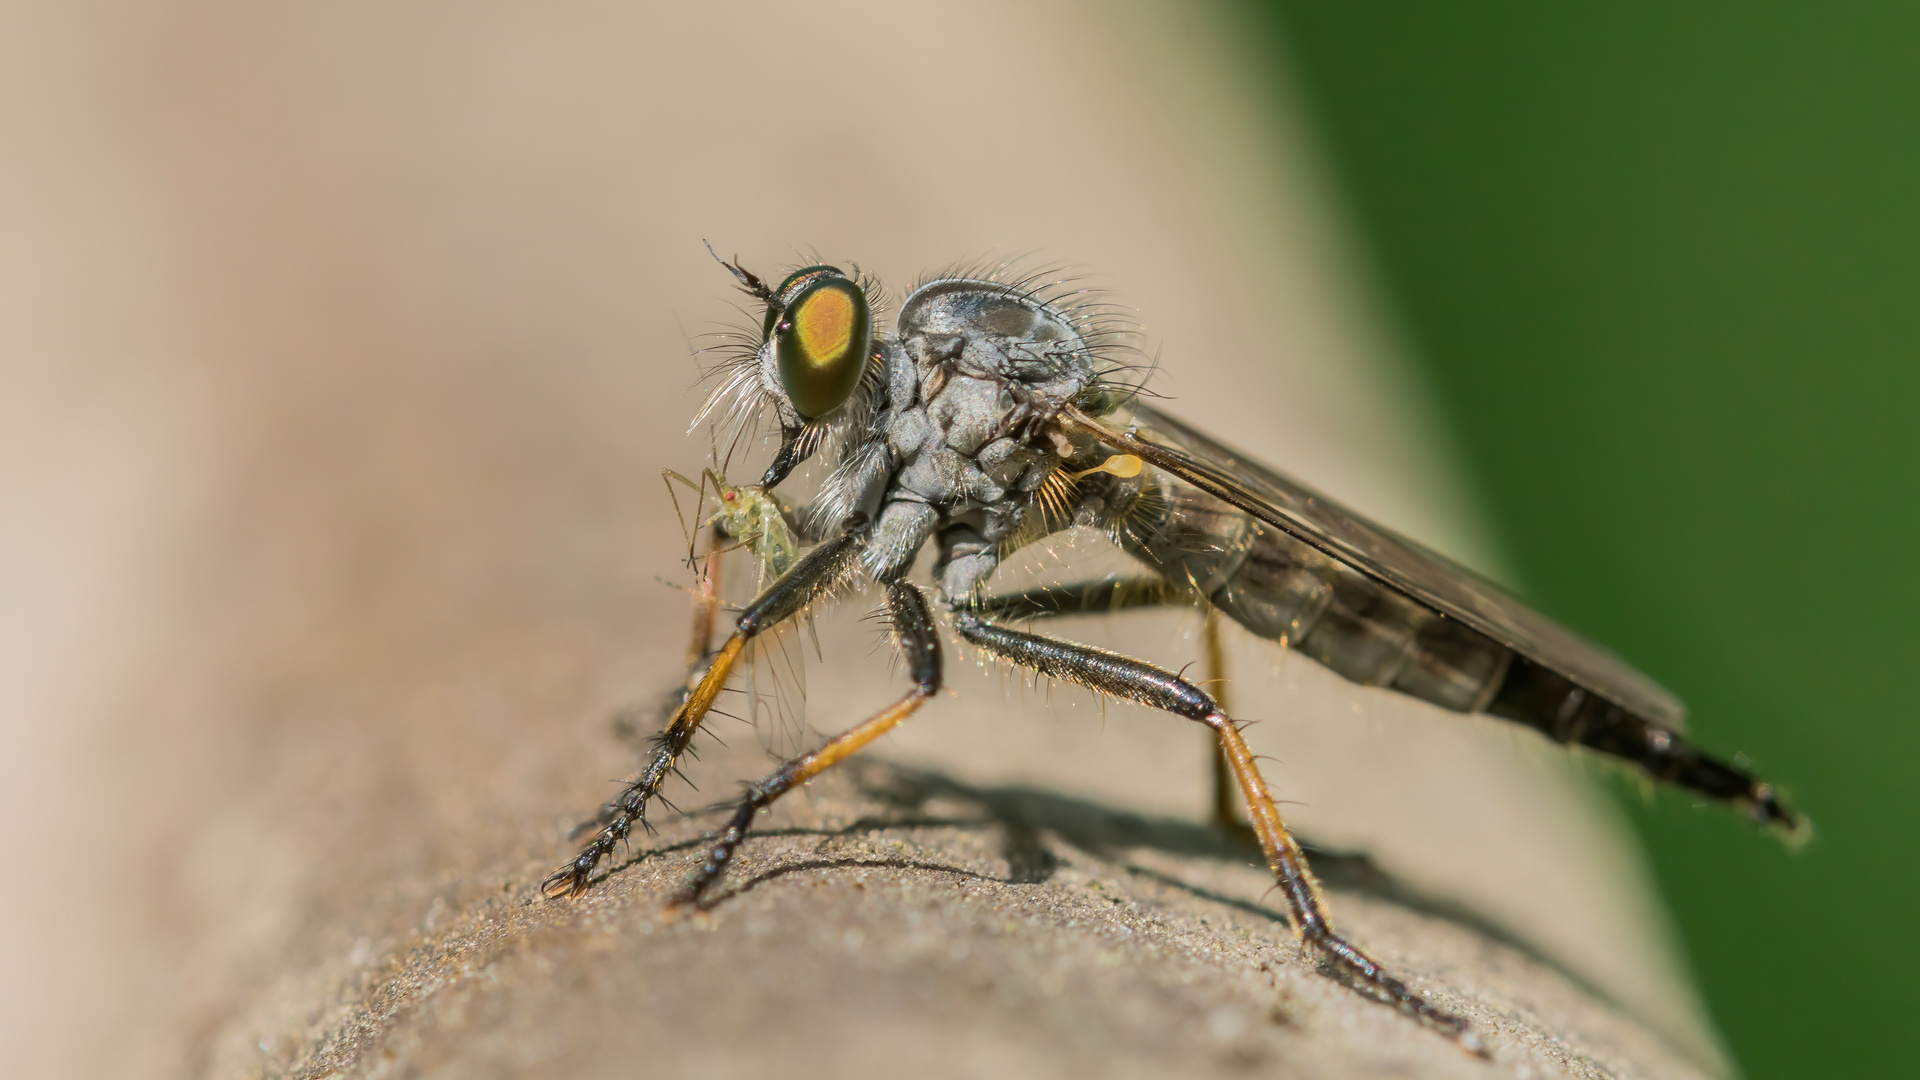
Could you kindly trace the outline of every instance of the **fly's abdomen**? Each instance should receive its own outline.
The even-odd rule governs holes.
[[[1129,522],[1125,546],[1178,586],[1193,589],[1252,633],[1289,645],[1355,683],[1390,688],[1458,712],[1478,712],[1494,697],[1512,661],[1512,652],[1492,639],[1395,592],[1294,538],[1195,488],[1162,477],[1148,485]]]
[[[1800,821],[1765,782],[1705,754],[1671,728],[1641,717],[1548,667],[1522,657],[1485,634],[1385,586],[1286,533],[1206,493],[1164,475],[1150,475],[1125,492],[1107,492],[1108,505],[1121,506],[1122,544],[1178,588],[1193,590],[1254,634],[1287,644],[1355,683],[1392,689],[1454,711],[1487,714],[1524,724],[1563,744],[1580,745],[1635,764],[1652,777],[1734,804],[1758,821],[1797,830]]]

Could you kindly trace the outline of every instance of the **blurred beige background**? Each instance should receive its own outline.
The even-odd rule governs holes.
[[[861,265],[896,287],[955,259],[1030,251],[1087,268],[1138,312],[1175,411],[1448,552],[1498,570],[1420,384],[1368,292],[1297,122],[1204,5],[1063,4],[873,5],[27,3],[0,11],[0,759],[0,821],[10,873],[0,920],[0,1029],[11,1076],[192,1075],[213,1068],[251,1001],[353,943],[349,927],[384,881],[446,871],[463,852],[585,811],[623,760],[605,717],[671,678],[681,649],[679,534],[657,470],[699,468],[706,444],[682,434],[699,398],[689,340],[730,316],[735,296],[700,239],[768,274],[806,249]],[[1242,648],[1232,692],[1297,824],[1324,842],[1365,849],[1419,888],[1466,903],[1705,1056],[1713,1052],[1637,856],[1577,765],[1523,737],[1340,685],[1313,666]],[[1200,816],[1204,742],[1175,723],[1057,689],[1047,697],[956,666],[956,690],[881,751],[977,780],[1022,781],[1145,811]],[[884,672],[852,618],[825,620],[827,659],[809,678],[813,723],[834,728],[881,697]],[[1176,667],[1196,657],[1192,621],[1072,630]]]

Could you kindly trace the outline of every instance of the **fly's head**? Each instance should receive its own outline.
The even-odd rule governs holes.
[[[781,444],[760,485],[771,489],[828,442],[839,447],[842,471],[854,463],[854,451],[888,442],[918,444],[907,412],[921,412],[951,450],[991,473],[989,481],[1019,488],[1041,464],[1022,465],[1027,455],[1045,455],[1044,471],[1090,450],[1086,434],[1063,420],[1071,411],[1099,417],[1117,410],[1139,393],[1137,374],[1144,372],[1131,328],[1099,295],[1051,272],[1020,274],[1006,266],[961,268],[923,280],[902,307],[892,337],[875,329],[878,288],[861,275],[820,263],[795,269],[775,287],[738,264],[721,262],[762,309],[757,327],[743,328],[699,417],[733,433],[743,431],[770,408],[781,428]],[[851,506],[862,498],[850,489],[839,500]],[[913,452],[896,444],[896,455]]]
[[[737,432],[751,424],[765,408],[772,408],[782,433],[782,445],[760,486],[773,488],[818,449],[831,432],[847,427],[868,404],[882,377],[875,339],[870,284],[831,265],[813,265],[794,270],[776,287],[736,263],[722,262],[746,292],[766,308],[756,343],[749,338],[720,367],[720,378],[696,422],[713,418]]]

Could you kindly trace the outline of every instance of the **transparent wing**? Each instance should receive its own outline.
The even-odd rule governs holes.
[[[749,643],[718,709],[751,723],[762,747],[771,755],[784,761],[814,747],[820,741],[806,721],[806,652],[814,647],[810,617],[804,615],[800,620],[780,624],[757,635]],[[738,607],[759,594],[776,575],[757,547],[733,542],[725,555],[739,570],[729,570],[729,580],[739,583],[726,599]]]
[[[1635,714],[1677,731],[1682,727],[1686,709],[1673,694],[1608,651],[1556,623],[1464,567],[1360,515],[1302,483],[1252,459],[1156,408],[1139,404],[1130,427],[1116,428],[1085,420],[1110,446],[1136,455],[1289,534],[1362,573],[1501,642],[1516,653],[1563,676]]]
[[[693,517],[710,547],[704,558],[715,556],[729,565],[725,573],[710,561],[711,570],[726,586],[723,601],[734,606],[745,605],[798,558],[798,545],[778,500],[757,486],[738,486],[728,483],[716,450],[714,466],[703,470],[698,481],[667,469],[663,474],[689,540],[689,563],[695,562],[694,541],[675,481],[693,494]],[[806,722],[805,652],[801,631],[787,623],[764,632],[749,642],[715,712],[751,723],[763,748],[781,759],[790,758],[818,744]],[[812,625],[803,619],[806,637],[811,641]],[[715,513],[706,516],[709,497]]]
[[[761,746],[772,756],[785,761],[815,747],[821,741],[807,724],[805,653],[811,647],[805,625],[788,622],[755,637],[746,651],[737,684],[744,716],[752,722]]]

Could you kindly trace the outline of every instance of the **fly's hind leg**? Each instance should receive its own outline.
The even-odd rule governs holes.
[[[1194,594],[1178,590],[1161,577],[1141,576],[1130,578],[1109,578],[1066,585],[1047,586],[980,598],[976,609],[983,617],[1000,621],[1015,621],[1094,614],[1104,614],[1155,607],[1193,607],[1195,602]]]
[[[975,611],[990,620],[1014,621],[1137,610],[1153,607],[1204,607],[1206,681],[1221,712],[1229,711],[1224,697],[1225,663],[1218,609],[1200,599],[1196,590],[1178,588],[1159,576],[1121,579],[1105,579],[1060,586],[1043,587],[982,598]],[[1221,748],[1210,745],[1210,816],[1218,827],[1245,837],[1251,828],[1239,817],[1236,785],[1229,761]]]
[[[1211,695],[1170,671],[1104,650],[1008,629],[986,621],[962,603],[955,605],[952,616],[956,631],[970,643],[998,657],[1045,675],[1190,719],[1210,728],[1239,788],[1254,831],[1285,898],[1293,930],[1327,970],[1360,991],[1399,1008],[1478,1054],[1486,1051],[1463,1019],[1433,1006],[1334,930],[1302,851],[1287,830],[1240,730]]]
[[[547,896],[576,895],[585,890],[597,865],[629,836],[636,823],[644,825],[646,809],[688,748],[750,638],[795,615],[846,577],[856,563],[865,535],[865,520],[856,516],[845,533],[814,548],[743,610],[731,635],[686,694],[660,734],[645,766],[603,811],[601,828],[574,858],[543,881],[542,890]]]
[[[718,881],[736,853],[758,812],[791,790],[853,754],[906,719],[940,688],[942,671],[937,631],[924,597],[915,586],[898,581],[887,588],[887,610],[893,637],[913,680],[913,686],[901,699],[862,723],[837,736],[817,750],[788,761],[768,777],[752,784],[725,828],[707,849],[707,859],[670,904],[669,909],[698,904],[709,888]]]

